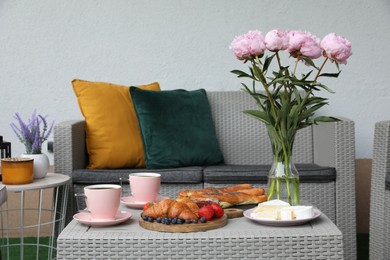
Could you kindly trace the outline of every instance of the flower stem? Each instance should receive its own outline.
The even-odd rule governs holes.
[[[293,72],[293,76],[295,76],[297,67],[299,60],[299,55],[296,59]]]
[[[316,82],[321,72],[324,67],[325,64],[328,60],[328,56],[323,62],[316,75],[313,81],[314,82]]]

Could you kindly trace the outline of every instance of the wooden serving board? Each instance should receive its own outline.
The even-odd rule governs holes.
[[[139,219],[139,225],[144,228],[150,230],[162,232],[181,233],[197,232],[210,230],[212,229],[216,229],[225,226],[227,223],[227,216],[225,215],[220,218],[214,219],[205,223],[201,223],[199,222],[196,224],[193,223],[189,224],[172,224],[168,225],[155,222],[157,221],[152,222],[144,221],[140,216]]]

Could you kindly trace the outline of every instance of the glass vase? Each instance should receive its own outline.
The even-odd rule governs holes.
[[[286,134],[274,127],[268,127],[268,133],[271,142],[274,159],[268,175],[268,181],[267,188],[268,200],[277,199],[287,202],[291,205],[300,205],[300,191],[299,174],[292,160],[292,152],[295,136],[295,132]]]
[[[300,195],[299,174],[294,164],[292,162],[290,157],[289,159],[284,161],[280,161],[274,160],[268,175],[268,200],[277,199],[287,202],[291,205],[299,205],[300,201]]]

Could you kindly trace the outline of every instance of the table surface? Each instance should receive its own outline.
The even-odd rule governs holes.
[[[70,182],[70,177],[66,175],[62,174],[54,173],[48,173],[44,178],[38,179],[34,179],[32,183],[19,185],[5,185],[8,191],[16,192],[23,191],[41,189],[49,188],[57,186],[60,186],[67,183],[68,182]],[[1,185],[3,183],[1,182],[0,182]]]
[[[343,239],[342,234],[329,218],[323,214],[318,218],[304,225],[288,227],[275,227],[261,225],[244,217],[240,218],[230,219],[225,227],[204,232],[184,233],[168,233],[146,230],[139,226],[138,219],[141,211],[128,208],[121,206],[121,210],[131,211],[133,215],[131,219],[119,225],[107,227],[91,227],[81,224],[74,220],[65,228],[58,238],[57,259],[98,258],[100,253],[105,257],[124,256],[135,259],[144,258],[159,258],[159,254],[164,251],[161,259],[173,257],[183,257],[187,254],[202,258],[211,259],[224,256],[228,258],[256,258],[271,259],[275,257],[307,257],[307,259],[343,259]]]

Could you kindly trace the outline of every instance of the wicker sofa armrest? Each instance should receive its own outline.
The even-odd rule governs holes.
[[[342,232],[344,237],[345,253],[348,259],[354,259],[356,256],[356,218],[355,195],[355,146],[354,121],[341,117],[341,121],[333,123],[326,123],[317,125],[313,127],[314,151],[314,163],[323,166],[335,167],[337,172],[336,189],[336,223]]]
[[[375,123],[373,151],[372,169],[371,178],[371,187],[370,210],[370,231],[369,229],[370,237],[370,259],[384,259],[390,255],[385,255],[385,247],[387,247],[385,236],[390,236],[390,235],[386,233],[385,229],[389,222],[386,218],[388,218],[385,213],[386,204],[385,187],[386,175],[390,170],[390,121],[383,121]]]
[[[55,172],[72,176],[72,171],[76,169],[81,169],[85,168],[88,162],[88,155],[86,150],[85,131],[85,120],[73,120],[71,121],[65,121],[60,123],[55,126],[54,131],[54,166]]]

